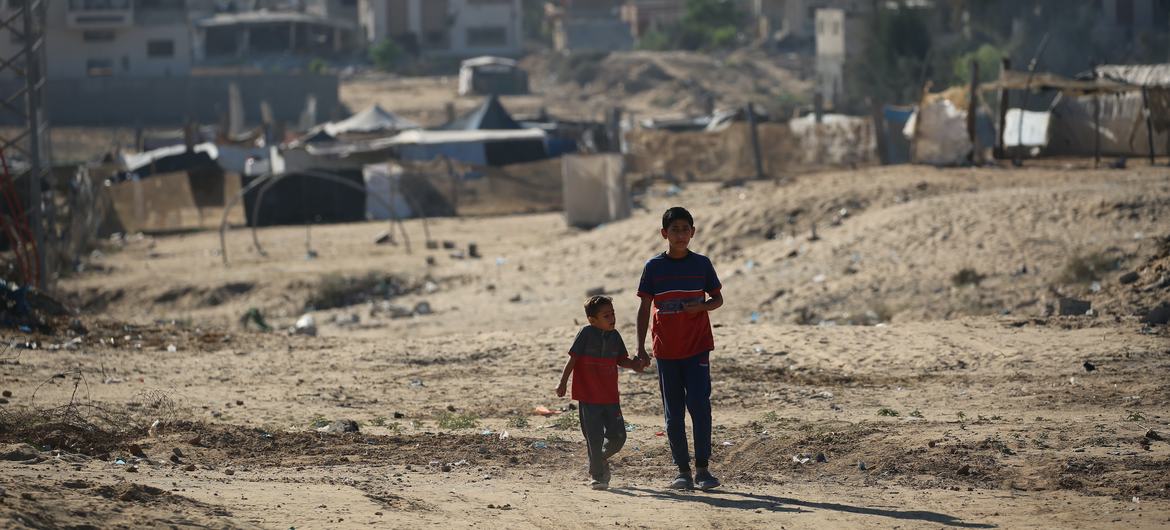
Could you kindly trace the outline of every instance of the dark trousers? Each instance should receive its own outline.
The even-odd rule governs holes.
[[[580,403],[578,407],[581,429],[587,443],[590,476],[596,480],[607,482],[609,474],[607,461],[622,448],[626,440],[625,424],[619,404],[596,404]]]
[[[687,446],[685,412],[689,411],[693,426],[693,436],[695,448],[695,459],[697,467],[707,467],[711,452],[712,421],[710,400],[711,384],[708,351],[683,359],[674,360],[658,359],[657,364],[666,425],[666,431],[674,462],[682,470],[690,470],[690,458]]]

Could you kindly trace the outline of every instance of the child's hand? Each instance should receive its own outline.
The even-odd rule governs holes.
[[[564,397],[566,393],[566,384],[565,382],[561,382],[556,389],[556,395],[559,397]]]

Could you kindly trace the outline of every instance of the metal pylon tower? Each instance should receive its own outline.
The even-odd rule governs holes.
[[[9,133],[0,131],[0,149],[7,161],[11,181],[4,184],[19,190],[16,196],[28,196],[23,205],[25,216],[19,220],[13,211],[12,225],[23,224],[28,241],[13,241],[13,248],[19,247],[31,257],[29,278],[43,290],[49,281],[47,260],[51,253],[47,252],[45,234],[54,232],[46,223],[45,198],[51,213],[51,197],[45,197],[51,165],[49,157],[48,130],[44,112],[46,59],[45,42],[46,0],[9,0],[5,9],[0,9],[0,40],[17,44],[13,52],[0,53],[0,123],[15,125]]]

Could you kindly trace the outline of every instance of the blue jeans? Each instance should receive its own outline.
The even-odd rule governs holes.
[[[672,360],[658,359],[657,364],[667,434],[674,462],[682,471],[690,471],[690,458],[686,436],[685,410],[690,412],[692,423],[696,467],[706,468],[711,452],[712,419],[710,399],[711,385],[708,351],[683,359]]]

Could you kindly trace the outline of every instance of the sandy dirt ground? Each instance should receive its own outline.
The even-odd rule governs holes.
[[[1142,320],[1170,297],[1170,181],[1165,170],[937,169],[901,166],[809,175],[777,184],[654,186],[638,198],[634,217],[589,231],[571,230],[557,214],[407,221],[394,246],[374,244],[385,223],[271,228],[257,232],[266,254],[258,253],[246,228],[228,232],[225,258],[216,233],[124,237],[110,242],[62,285],[63,297],[80,312],[39,333],[5,330],[0,365],[0,521],[15,528],[251,527],[782,528],[1164,528],[1170,525],[1170,339],[1170,331]],[[723,280],[727,305],[712,314],[717,350],[713,355],[714,471],[726,484],[715,492],[672,492],[663,488],[672,475],[654,369],[619,376],[629,441],[615,458],[611,491],[592,491],[586,486],[585,449],[571,403],[553,392],[589,290],[613,295],[621,334],[634,343],[635,289],[642,262],[663,247],[656,228],[662,209],[677,203],[693,209],[698,229],[693,249],[711,256]],[[1092,315],[1054,315],[1064,295],[1092,302]],[[306,311],[317,322],[317,337],[287,332]],[[322,432],[339,420],[354,420],[359,432]],[[273,330],[240,323],[252,308]]]

